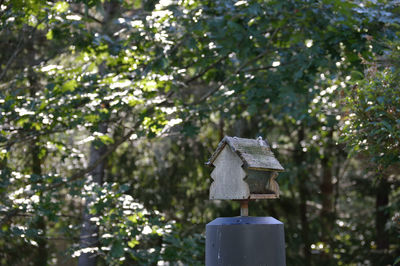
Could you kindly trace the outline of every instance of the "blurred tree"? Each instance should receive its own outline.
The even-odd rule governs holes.
[[[348,91],[346,124],[344,128],[345,134],[344,141],[346,141],[351,149],[353,156],[362,153],[366,154],[372,165],[367,169],[374,172],[375,182],[374,183],[376,212],[375,224],[376,230],[376,245],[378,250],[388,251],[390,247],[390,233],[387,225],[390,221],[389,199],[392,186],[398,187],[399,183],[397,174],[399,170],[400,154],[399,142],[400,122],[399,118],[400,116],[400,91],[397,84],[399,80],[397,60],[399,56],[395,44],[389,45],[389,53],[374,60],[369,62],[364,59],[366,65],[365,78],[354,81],[353,88]],[[363,77],[360,72],[359,77]]]
[[[348,107],[343,105],[342,92],[357,80],[360,88],[357,98],[368,92],[369,80],[360,74],[364,67],[363,60],[384,54],[385,45],[375,40],[396,39],[396,4],[377,1],[351,2],[325,0],[319,2],[297,1],[99,1],[51,2],[14,0],[1,4],[1,49],[8,52],[0,54],[0,90],[1,224],[0,250],[3,264],[19,263],[29,265],[33,256],[49,263],[61,263],[59,242],[72,248],[68,252],[74,257],[97,257],[98,264],[154,264],[161,262],[203,264],[203,242],[199,235],[204,229],[204,224],[217,216],[238,214],[238,203],[206,201],[210,182],[209,171],[203,164],[224,134],[248,137],[267,136],[287,171],[279,177],[283,196],[279,201],[258,203],[250,207],[253,215],[272,214],[286,223],[288,265],[345,264],[374,264],[391,263],[398,248],[392,229],[384,231],[388,234],[386,253],[375,257],[371,221],[376,220],[380,229],[396,211],[400,191],[387,185],[384,189],[391,198],[389,208],[374,210],[368,207],[373,198],[371,178],[364,178],[364,158],[348,159],[344,144],[338,142],[345,122],[343,117]],[[82,244],[85,233],[81,223],[88,225],[98,234],[89,246],[77,245],[80,231]],[[398,135],[398,127],[391,123],[391,139]],[[32,250],[22,257],[15,253],[17,249]],[[353,125],[360,125],[365,117],[358,116]],[[385,99],[379,108],[387,112]],[[378,134],[386,141],[387,137],[383,131]],[[359,142],[349,137],[350,145]],[[394,170],[391,179],[399,178]]]

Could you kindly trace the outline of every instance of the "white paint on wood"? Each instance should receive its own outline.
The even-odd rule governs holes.
[[[214,181],[211,185],[210,190],[210,199],[245,199],[249,198],[250,194],[249,188],[247,184],[244,180],[246,173],[242,167],[243,162],[231,149],[229,145],[225,145],[225,146],[213,163],[215,167],[211,174],[211,176]]]

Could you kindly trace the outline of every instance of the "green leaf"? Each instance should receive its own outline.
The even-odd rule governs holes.
[[[354,80],[360,80],[364,78],[364,74],[358,71],[354,70],[350,72],[351,78]]]
[[[114,141],[110,136],[106,135],[102,135],[97,137],[101,140],[101,142],[105,144],[109,144],[114,143]]]
[[[69,91],[73,92],[77,86],[78,85],[77,81],[73,80],[71,80],[67,82],[62,85],[62,91],[64,92]]]
[[[119,258],[123,256],[124,254],[124,248],[121,241],[117,241],[113,243],[110,253],[112,257],[117,258]]]
[[[60,13],[63,13],[67,11],[69,7],[69,4],[67,2],[63,1],[60,1],[56,3],[53,8],[54,10]]]
[[[135,239],[131,239],[128,243],[128,246],[131,248],[133,248],[140,243],[139,241]]]
[[[392,130],[392,127],[387,121],[383,120],[382,123],[387,129]]]
[[[53,30],[51,29],[47,32],[46,37],[48,40],[52,40],[53,38]]]

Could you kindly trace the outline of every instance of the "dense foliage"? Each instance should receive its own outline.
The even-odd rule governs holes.
[[[400,6],[396,1],[347,1],[333,0],[311,1],[215,1],[145,1],[100,0],[80,1],[2,0],[0,4],[0,142],[0,263],[6,265],[62,265],[94,263],[101,265],[202,265],[204,261],[204,229],[206,223],[217,217],[238,215],[238,202],[209,202],[210,171],[204,164],[225,134],[249,138],[266,137],[286,171],[277,178],[282,192],[280,200],[251,202],[250,215],[276,217],[285,223],[287,265],[387,265],[399,260],[400,214],[399,164],[400,114],[398,15]]]

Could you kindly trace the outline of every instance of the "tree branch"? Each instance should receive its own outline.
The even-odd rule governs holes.
[[[73,10],[73,13],[86,17],[100,24],[103,24],[103,21],[100,20],[89,14],[86,14],[82,12],[79,10]]]
[[[202,96],[198,101],[195,101],[191,104],[198,104],[204,101],[213,94],[217,91],[225,84],[228,82],[231,76],[234,76],[241,72],[243,69],[260,59],[266,55],[269,51],[269,49],[267,48],[261,53],[255,57],[242,64],[236,71],[224,80],[219,84]],[[280,28],[276,28],[272,35],[270,39],[272,39],[277,33],[279,29]]]
[[[247,69],[244,71],[249,72],[256,72],[262,70],[266,70],[271,69],[276,67],[272,66],[265,66],[263,67],[259,67]]]
[[[19,213],[14,216],[26,217],[30,217],[30,218],[34,217],[39,214],[32,212],[28,212],[24,213]],[[80,219],[80,217],[75,215],[58,214],[55,214],[55,216],[60,217],[64,217]],[[0,211],[1,214],[6,214],[7,216],[8,212],[6,211]]]
[[[123,143],[131,137],[131,136],[135,131],[136,130],[132,129],[120,139],[108,147],[104,154],[101,155],[94,163],[90,165],[86,168],[74,174],[67,179],[68,182],[74,181],[79,179],[85,176],[86,174],[91,172],[113,152]],[[44,190],[51,190],[59,187],[66,184],[66,181],[61,183],[54,184],[52,185],[44,188]]]
[[[67,182],[63,182],[54,184],[43,188],[41,191],[46,191],[55,189],[61,187],[69,182],[77,180],[83,177],[88,173],[92,171],[102,162],[113,152],[135,132],[132,128],[127,134],[113,144],[109,146],[105,153],[98,159],[94,163],[90,165],[86,168],[72,175],[71,177],[67,178]],[[6,213],[4,218],[1,221],[0,225],[4,224],[11,220],[15,216],[19,215],[19,209],[12,209]],[[27,197],[34,195],[35,193],[33,190],[31,193],[27,193]],[[135,127],[142,123],[138,121],[135,125]]]
[[[10,57],[8,61],[7,62],[5,67],[0,75],[0,82],[6,74],[11,65],[21,50],[24,39],[25,34],[21,34],[20,39],[14,52]],[[29,35],[33,34],[36,31],[37,27],[45,20],[40,20],[42,21],[38,21],[37,25],[33,28],[31,30],[29,33]]]
[[[201,71],[196,75],[192,77],[184,82],[186,84],[188,84],[201,77],[211,69],[215,67],[220,62],[228,57],[228,55],[226,55],[222,57]]]
[[[22,47],[22,45],[24,38],[24,34],[21,34],[20,38],[17,45],[16,49],[15,49],[13,54],[12,54],[7,62],[5,67],[0,75],[0,81],[5,76],[10,66],[20,51]]]

